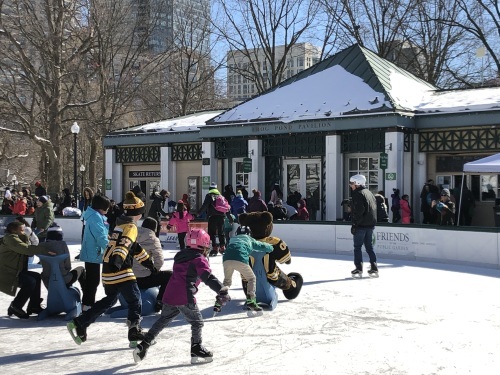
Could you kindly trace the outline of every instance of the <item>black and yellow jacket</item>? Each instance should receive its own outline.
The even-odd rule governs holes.
[[[279,278],[281,271],[276,263],[285,263],[289,264],[291,261],[291,254],[289,249],[287,245],[284,241],[277,237],[268,236],[270,237],[261,238],[257,240],[272,245],[273,249],[271,253],[265,255],[263,259],[264,267],[267,277],[269,281],[275,281]],[[253,268],[253,258],[250,258],[250,263]]]
[[[138,233],[137,227],[131,217],[122,216],[117,219],[117,224],[111,236],[103,258],[103,264],[102,281],[103,285],[112,285],[131,281],[135,282],[136,278],[133,272],[132,267],[134,259],[153,272],[156,271],[153,264],[146,251],[136,242]]]

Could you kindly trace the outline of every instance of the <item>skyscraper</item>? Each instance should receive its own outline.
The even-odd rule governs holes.
[[[136,8],[135,12],[141,25],[138,29],[139,33],[152,27],[152,31],[149,37],[148,47],[149,51],[155,54],[165,52],[171,49],[174,45],[179,46],[187,46],[192,49],[208,51],[210,39],[209,29],[210,23],[210,0],[138,0],[134,3]]]

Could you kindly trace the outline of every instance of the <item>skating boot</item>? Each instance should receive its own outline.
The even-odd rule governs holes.
[[[156,312],[160,312],[162,310],[163,304],[161,300],[157,300],[154,307],[154,311]]]
[[[207,350],[205,347],[200,344],[202,343],[198,343],[196,344],[192,344],[191,347],[191,364],[212,362],[213,360],[213,353]]]
[[[214,317],[222,310],[222,306],[219,302],[215,302],[213,310],[213,317]]]
[[[151,344],[145,341],[142,341],[141,343],[137,345],[133,352],[133,356],[135,363],[139,363],[146,357],[147,353],[148,350]]]
[[[245,307],[248,311],[247,314],[249,317],[262,316],[263,314],[263,308],[258,305],[255,297],[253,298],[247,297],[246,304],[245,302]]]
[[[351,274],[353,278],[357,278],[361,279],[362,277],[363,269],[362,264],[358,266],[356,266],[356,267],[352,272],[351,270]]]
[[[210,252],[209,255],[211,257],[217,256],[219,251],[219,246],[214,246]]]
[[[368,275],[373,278],[379,278],[378,271],[377,263],[373,262],[371,264],[370,270],[368,271]]]
[[[86,341],[87,337],[86,329],[87,328],[80,326],[77,320],[73,320],[67,323],[67,328],[70,334],[77,345],[81,345],[81,343]]]
[[[224,246],[220,246],[219,251],[219,252],[221,255],[224,254],[225,250],[226,247]]]
[[[8,315],[9,317],[13,315],[14,315],[21,319],[29,319],[29,314],[27,314],[22,308],[16,307],[12,302],[8,309]]]
[[[132,348],[136,348],[137,346],[137,342],[140,341],[144,340],[144,334],[139,324],[134,325],[130,326],[128,333],[129,347]]]

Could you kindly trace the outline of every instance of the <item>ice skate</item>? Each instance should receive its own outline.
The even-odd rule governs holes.
[[[13,306],[12,302],[8,309],[8,315],[9,317],[13,315],[14,315],[20,319],[29,319],[29,314],[25,312],[22,308],[19,308],[14,305]]]
[[[67,328],[70,334],[77,345],[80,345],[87,340],[86,328],[80,326],[75,320],[71,320],[71,321],[67,323]]]
[[[352,277],[356,279],[361,279],[362,277],[363,270],[361,268],[357,268],[352,271],[351,272]]]
[[[379,276],[378,271],[378,267],[376,263],[371,263],[371,266],[369,272],[368,270],[368,275],[373,278],[378,278]]]
[[[138,344],[136,348],[134,349],[133,354],[134,361],[136,364],[141,362],[145,357],[146,357],[148,349],[152,345],[145,341],[143,341],[139,344]]]
[[[225,250],[225,246],[220,246],[219,251],[219,252],[221,255],[224,254]]]
[[[256,300],[255,296],[254,298],[248,298],[245,304],[245,308],[247,311],[247,316],[250,317],[254,317],[261,316],[263,315],[263,311],[262,307],[259,306],[256,301]]]
[[[209,351],[199,343],[197,344],[192,344],[191,349],[191,364],[212,362],[213,360],[213,353]]]
[[[140,341],[144,340],[144,334],[141,327],[138,325],[134,326],[130,326],[128,333],[129,347],[132,348],[136,348],[137,346],[137,342]]]
[[[213,312],[213,317],[215,317],[222,309],[222,305],[220,303],[216,302],[214,305]]]
[[[214,246],[210,252],[209,255],[211,257],[217,256],[219,251],[219,246]]]

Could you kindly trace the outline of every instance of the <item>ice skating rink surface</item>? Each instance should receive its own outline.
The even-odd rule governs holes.
[[[203,344],[214,353],[213,363],[190,365],[190,326],[180,317],[164,330],[141,364],[135,365],[128,344],[125,320],[103,316],[88,328],[88,340],[80,346],[75,345],[66,329],[66,322],[62,315],[38,322],[34,316],[27,321],[7,317],[7,309],[13,297],[0,293],[0,366],[3,374],[217,374],[326,374],[454,374],[500,374],[500,271],[462,266],[379,259],[380,279],[371,279],[366,276],[360,280],[351,279],[350,272],[353,268],[352,258],[345,256],[307,255],[289,245],[292,251],[292,263],[281,267],[286,272],[300,272],[304,280],[302,291],[297,300],[287,301],[279,290],[279,302],[275,311],[266,311],[262,317],[248,318],[242,307],[244,300],[239,275],[235,273],[230,294],[233,300],[213,319],[212,312],[215,294],[202,283],[198,295],[198,303],[205,319]],[[209,258],[214,274],[223,281],[222,256]],[[174,244],[165,244],[165,269],[171,268],[176,249]],[[144,330],[150,328],[157,316],[145,316],[142,323]],[[73,259],[80,249],[78,244],[69,246]],[[104,295],[103,288],[99,287],[98,298]],[[73,266],[82,264],[73,260]],[[35,264],[33,270],[41,270]]]

